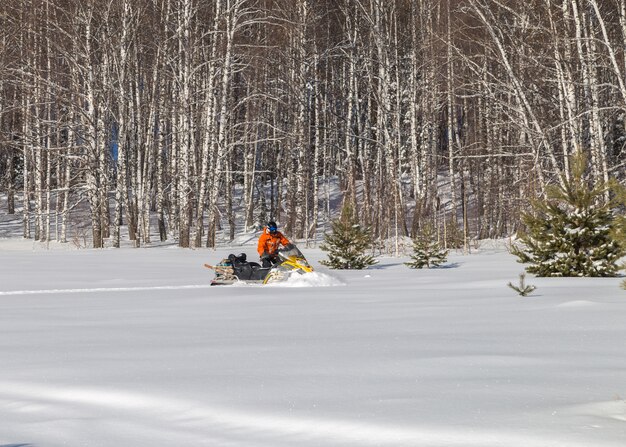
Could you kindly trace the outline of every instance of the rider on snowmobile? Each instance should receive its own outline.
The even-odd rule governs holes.
[[[258,252],[264,267],[271,267],[278,260],[277,256],[279,247],[281,245],[289,249],[292,245],[288,239],[280,232],[278,230],[276,222],[270,221],[264,229],[258,241]]]

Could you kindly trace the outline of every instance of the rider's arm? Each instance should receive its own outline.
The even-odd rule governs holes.
[[[290,242],[281,232],[280,235],[280,241],[283,246],[286,246],[290,244]]]
[[[259,254],[259,256],[262,256],[265,251],[266,253],[266,242],[267,236],[264,234],[262,234],[259,239],[258,244],[257,250]]]

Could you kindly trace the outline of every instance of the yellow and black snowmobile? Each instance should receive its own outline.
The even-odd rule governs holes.
[[[269,284],[287,281],[293,274],[301,274],[313,272],[313,269],[309,264],[304,256],[295,245],[291,244],[289,246],[278,250],[275,264],[270,267],[263,267],[259,264],[255,262],[248,262],[245,253],[238,255],[230,255],[215,266],[204,264],[205,267],[215,271],[215,276],[210,285],[229,285],[239,282],[255,284]]]

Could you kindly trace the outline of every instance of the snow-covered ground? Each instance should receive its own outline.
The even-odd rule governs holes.
[[[318,266],[324,252],[300,247],[320,273],[296,287],[245,286],[207,287],[212,274],[201,265],[217,261],[229,252],[253,254],[253,246],[210,250],[184,250],[173,247],[109,250],[43,250],[26,241],[0,239],[0,445],[142,447],[202,446],[297,447],[303,446],[624,447],[626,440],[626,292],[619,288],[620,279],[527,279],[538,288],[531,297],[521,298],[505,285],[523,270],[505,250],[487,248],[468,256],[452,254],[448,268],[414,271],[403,266],[402,259],[381,258],[379,266],[365,271],[329,271]]]

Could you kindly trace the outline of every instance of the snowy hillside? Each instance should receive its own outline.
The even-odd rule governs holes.
[[[321,274],[301,287],[207,287],[211,274],[201,264],[219,259],[231,250],[182,250],[172,247],[112,250],[32,251],[32,243],[3,240],[0,249],[0,445],[169,447],[186,445],[254,447],[329,446],[622,447],[626,439],[626,300],[618,279],[528,279],[539,288],[531,297],[521,298],[506,286],[523,269],[506,251],[486,248],[471,256],[452,255],[447,268],[415,271],[405,267],[400,259],[382,258],[379,265],[367,271],[331,272],[318,266],[323,253],[316,249],[302,249]],[[252,246],[232,250],[253,252]]]

